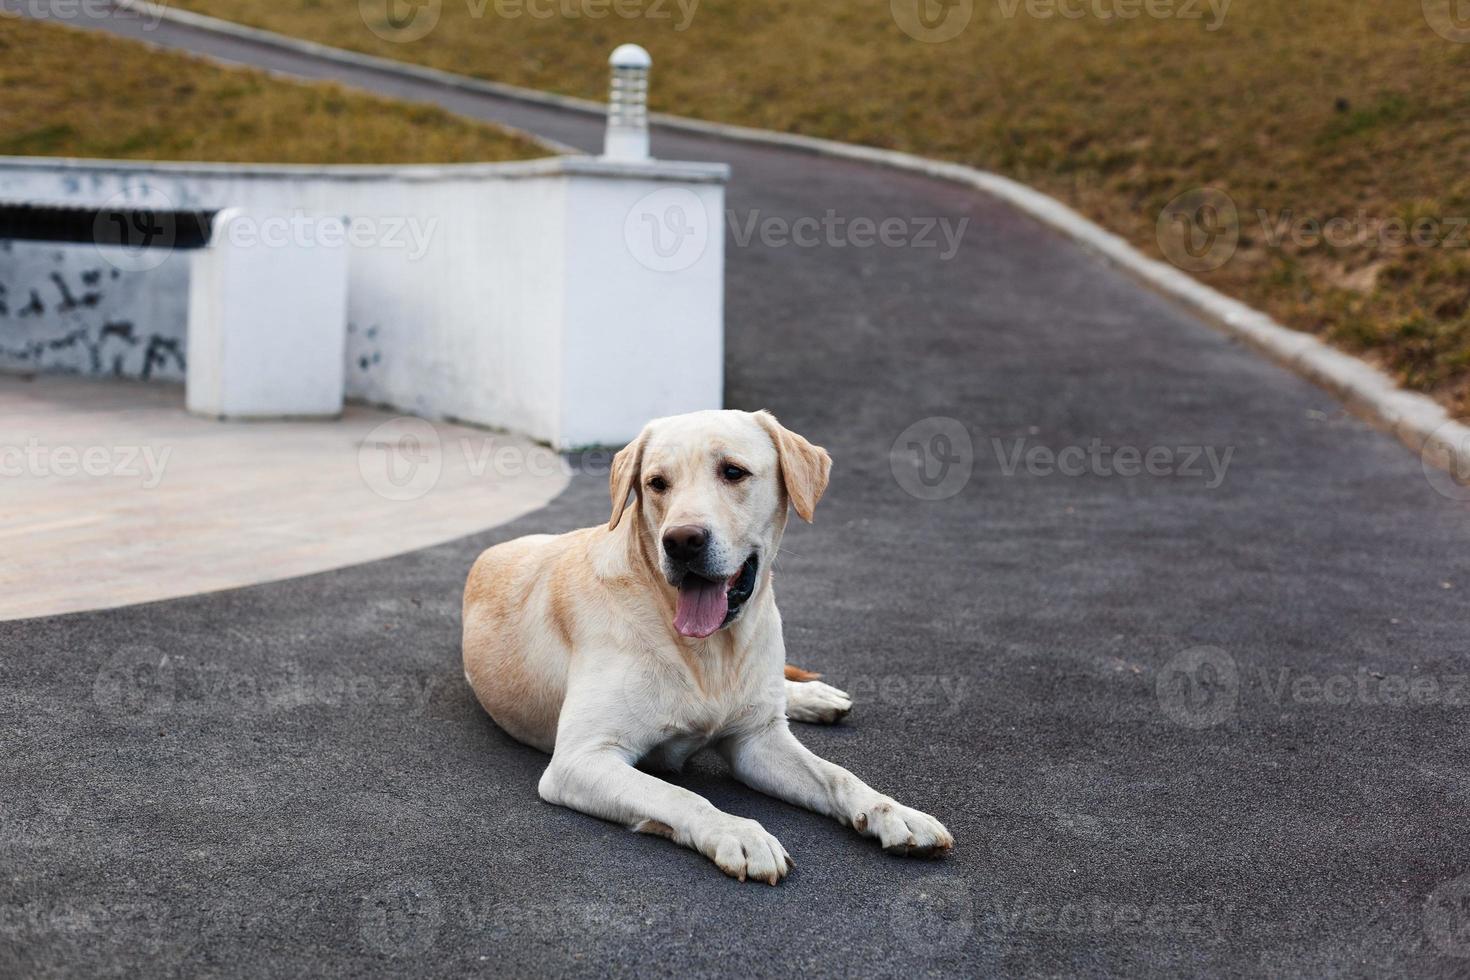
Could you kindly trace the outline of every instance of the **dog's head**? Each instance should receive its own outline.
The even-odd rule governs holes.
[[[632,496],[636,510],[636,533],[648,536],[643,551],[653,557],[668,586],[678,592],[674,627],[684,636],[704,638],[733,622],[764,579],[760,572],[774,559],[789,505],[808,523],[827,485],[831,462],[827,452],[785,428],[768,412],[708,411],[656,420],[614,458],[611,476],[612,512],[609,529],[618,527]]]

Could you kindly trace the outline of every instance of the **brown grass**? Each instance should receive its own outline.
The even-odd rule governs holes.
[[[1203,19],[1032,17],[1024,0],[1010,17],[1011,0],[974,0],[974,18],[958,37],[939,44],[916,41],[896,26],[888,0],[703,0],[683,32],[676,0],[664,4],[669,20],[505,17],[524,0],[445,0],[438,28],[411,44],[384,40],[366,26],[357,0],[184,0],[183,6],[319,41],[542,89],[600,98],[606,85],[605,57],[615,43],[638,40],[655,55],[655,107],[682,113],[913,151],[1004,172],[1061,198],[1156,256],[1165,255],[1156,228],[1167,203],[1188,190],[1210,186],[1227,192],[1239,212],[1239,246],[1228,263],[1198,276],[1289,323],[1386,364],[1405,382],[1470,413],[1470,229],[1456,235],[1454,223],[1470,213],[1470,88],[1458,83],[1470,69],[1470,44],[1449,42],[1430,28],[1419,0],[1235,0],[1215,30],[1208,0],[1198,3]],[[1270,240],[1282,213],[1298,218],[1363,220],[1342,245]],[[1439,243],[1401,247],[1378,241],[1378,228],[1418,216],[1437,220]],[[1074,9],[1118,9],[1116,0],[1071,0]],[[596,0],[556,0],[595,10]]]
[[[375,98],[324,84],[299,84],[252,71],[236,70],[102,35],[43,23],[0,17],[0,154],[149,159],[300,163],[394,163],[496,161],[546,156],[550,152],[518,136],[433,108]]]

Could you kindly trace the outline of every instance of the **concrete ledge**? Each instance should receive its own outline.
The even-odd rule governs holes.
[[[250,328],[243,286],[228,311],[201,303],[198,332],[188,329],[190,268],[164,227],[151,248],[111,248],[97,239],[79,244],[17,243],[4,249],[4,286],[12,295],[33,300],[25,318],[10,317],[0,352],[0,371],[107,375],[155,380],[225,381],[241,400],[206,382],[191,407],[214,415],[332,413],[344,390],[348,398],[432,418],[456,419],[522,433],[562,449],[626,443],[652,417],[719,407],[723,389],[724,184],[730,169],[722,164],[568,157],[466,166],[292,167],[0,157],[0,199],[146,214],[239,208],[243,219],[231,223],[231,266],[270,270],[279,294],[255,294],[248,308],[276,310],[271,321],[292,329]],[[315,250],[347,267],[347,314],[308,302],[312,277],[291,276],[289,256]],[[286,389],[287,366],[305,371],[331,349],[339,351],[333,381],[337,402],[327,402],[297,385],[286,409],[261,400],[273,384]],[[229,357],[206,345],[208,363],[253,364],[254,377],[196,371],[188,345],[225,331]],[[667,373],[648,349],[691,367]],[[285,351],[279,371],[265,350]]]
[[[612,177],[676,183],[722,184],[728,181],[731,171],[727,164],[662,160],[626,161],[579,155],[569,155],[499,163],[403,165],[253,164],[0,156],[0,175],[32,169],[52,174],[59,172],[85,176],[97,173],[221,178],[256,180],[312,178],[327,181],[383,181],[413,183],[444,181],[498,181],[565,176]]]
[[[1391,377],[1307,334],[1284,327],[1263,314],[1195,280],[1179,270],[1145,256],[1120,237],[1105,230],[1062,203],[1012,179],[963,165],[933,160],[906,153],[772,131],[654,113],[653,122],[680,131],[790,148],[822,155],[877,164],[965,184],[1000,199],[1096,251],[1155,290],[1183,303],[1218,327],[1342,398],[1354,411],[1393,434],[1432,465],[1470,473],[1470,427],[1453,418],[1434,399],[1401,389]],[[113,0],[113,6],[274,48],[303,52],[328,61],[434,82],[453,89],[476,91],[529,103],[594,114],[606,112],[601,103],[470,78],[435,69],[352,52],[196,14],[133,0]]]

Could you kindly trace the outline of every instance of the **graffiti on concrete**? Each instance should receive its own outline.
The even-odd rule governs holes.
[[[108,266],[95,248],[0,242],[0,371],[11,373],[53,373],[176,381],[184,378],[186,368],[187,268],[180,265],[142,272],[127,272]]]

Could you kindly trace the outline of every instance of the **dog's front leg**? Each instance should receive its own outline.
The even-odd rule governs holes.
[[[844,768],[820,758],[800,743],[789,729],[784,718],[775,718],[758,730],[731,737],[720,746],[737,779],[755,789],[785,801],[834,818],[878,840],[887,851],[900,854],[927,855],[943,853],[953,846],[953,837],[937,819],[880,794]]]
[[[543,800],[624,825],[639,832],[662,835],[711,859],[727,874],[742,881],[749,878],[775,884],[790,871],[791,860],[781,843],[756,821],[723,812],[699,795],[633,768],[633,759],[616,748],[565,746],[559,741],[551,763],[540,780],[539,791]]]

